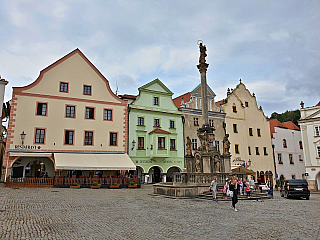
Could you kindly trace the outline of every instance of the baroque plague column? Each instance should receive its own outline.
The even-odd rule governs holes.
[[[209,65],[206,61],[206,47],[201,40],[199,40],[200,44],[199,43],[200,52],[199,63],[197,67],[199,70],[201,77],[201,85],[202,111],[203,123],[202,127],[197,130],[197,134],[200,141],[200,146],[197,152],[192,157],[191,145],[191,141],[189,137],[187,137],[186,157],[186,162],[187,172],[210,173],[227,172],[231,172],[230,165],[230,158],[231,156],[229,151],[230,143],[228,139],[228,135],[224,136],[223,147],[223,155],[221,155],[214,145],[215,138],[214,131],[214,127],[210,127],[208,119],[208,111],[207,90],[206,75],[207,69]]]

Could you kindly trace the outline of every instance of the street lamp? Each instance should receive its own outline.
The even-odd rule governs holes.
[[[22,144],[23,146],[24,142],[26,134],[25,135],[24,131],[20,134],[21,137]]]
[[[136,142],[134,139],[132,142],[132,146],[131,150],[133,150],[135,146]]]

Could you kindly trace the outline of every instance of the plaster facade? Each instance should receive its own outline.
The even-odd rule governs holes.
[[[22,160],[19,165],[26,167],[28,163],[24,164],[23,157],[17,156],[25,153],[34,160],[46,154],[51,161],[50,170],[55,164],[54,153],[121,153],[126,154],[127,138],[127,106],[126,101],[119,99],[111,90],[108,81],[84,55],[80,50],[76,49],[40,72],[39,76],[36,81],[25,87],[14,87],[13,91],[6,150],[3,165],[8,176],[14,163],[18,159]],[[105,109],[112,111],[112,116],[108,121],[105,117]],[[111,144],[110,133],[117,133],[115,142]],[[49,177],[54,176],[54,171],[46,171]],[[21,133],[25,133],[25,138],[22,143]]]
[[[262,182],[266,180],[267,176],[262,176],[271,173],[274,175],[274,162],[273,157],[269,123],[263,112],[262,107],[258,108],[255,95],[250,93],[244,84],[240,82],[234,90],[230,92],[222,105],[223,112],[226,113],[226,131],[229,135],[229,139],[231,143],[230,150],[232,156],[231,159],[232,168],[236,168],[245,163],[249,167],[247,168],[256,172],[255,179],[261,175]]]
[[[305,163],[303,155],[303,146],[301,138],[301,134],[300,130],[284,128],[285,127],[274,127],[274,133],[272,133],[272,143],[274,147],[274,152],[276,167],[276,171],[279,179],[281,178],[281,174],[285,179],[304,179],[305,169]],[[275,118],[271,120],[276,120]]]
[[[139,88],[139,94],[135,101],[129,104],[129,132],[128,153],[133,162],[137,167],[138,175],[148,176],[144,179],[149,182],[171,181],[173,176],[173,171],[180,172],[185,168],[184,159],[183,136],[183,128],[181,114],[173,103],[172,98],[173,93],[158,79],[156,79]]]
[[[307,178],[311,190],[320,190],[320,101],[316,106],[312,107],[306,107],[305,109],[302,102],[302,108],[300,109],[301,117],[299,123],[301,128],[302,140],[304,148],[303,148],[305,160],[305,165],[306,171],[309,175]]]
[[[199,84],[190,92],[184,94],[178,97],[173,100],[175,104],[179,109],[181,111],[184,118],[184,139],[190,137],[192,144],[192,153],[194,154],[197,150],[200,145],[200,142],[197,135],[197,129],[203,125],[204,121],[202,117],[202,109],[201,88],[201,84]],[[214,132],[215,136],[215,144],[222,155],[223,143],[223,139],[225,135],[224,123],[225,121],[225,114],[221,112],[220,108],[216,106],[215,101],[215,97],[216,95],[207,84],[208,111],[209,125],[214,126],[215,130]]]

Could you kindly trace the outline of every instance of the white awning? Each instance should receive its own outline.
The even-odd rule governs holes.
[[[51,157],[52,155],[52,153],[48,153],[34,152],[9,152],[9,156],[14,156],[29,157]]]
[[[55,169],[58,170],[136,170],[136,167],[130,158],[127,154],[94,154],[60,153],[54,153],[55,161]]]

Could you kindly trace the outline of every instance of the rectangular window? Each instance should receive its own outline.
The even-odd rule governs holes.
[[[158,149],[165,149],[165,138],[163,137],[158,137]]]
[[[84,86],[83,94],[86,95],[91,95],[91,86],[85,85]]]
[[[237,126],[237,124],[233,124],[233,129],[234,133],[238,133]]]
[[[234,114],[235,113],[237,113],[237,111],[236,106],[232,106]]]
[[[75,106],[66,106],[66,117],[74,118],[75,116]]]
[[[250,156],[251,154],[251,148],[252,147],[248,146],[248,152]]]
[[[154,127],[160,127],[160,119],[154,119]]]
[[[259,128],[257,128],[257,136],[260,137],[261,137],[261,132]]]
[[[86,119],[94,119],[94,108],[86,107]]]
[[[63,144],[69,145],[73,145],[73,143],[74,131],[72,131],[66,130],[65,133],[65,143]]]
[[[296,179],[295,175],[292,175],[292,179]]]
[[[174,124],[175,122],[171,120],[170,121],[170,128],[175,128]]]
[[[93,132],[89,131],[85,131],[85,140],[84,144],[87,145],[93,145]]]
[[[299,145],[300,149],[303,149],[302,141],[299,141]]]
[[[320,157],[320,146],[317,146],[317,153],[319,159]]]
[[[255,147],[256,151],[256,155],[260,155],[259,148],[260,147]]]
[[[289,158],[290,164],[294,164],[293,157],[293,155],[291,154],[289,154]]]
[[[218,152],[220,152],[220,142],[219,141],[215,141],[215,145]]]
[[[245,102],[245,107],[248,107],[249,103],[248,105],[248,102]]]
[[[253,133],[252,128],[249,128],[249,136],[253,136]]]
[[[45,129],[36,129],[35,143],[37,143],[44,144],[45,134]]]
[[[144,118],[142,117],[138,117],[138,125],[140,126],[144,126]]]
[[[176,149],[175,146],[175,139],[170,139],[170,150],[175,150]]]
[[[299,155],[299,161],[303,161],[302,156],[303,155]]]
[[[138,149],[143,150],[144,148],[144,137],[138,137]]]
[[[283,164],[282,158],[282,154],[280,153],[278,153],[278,162],[279,164]]]
[[[320,126],[315,126],[315,136],[320,136]]]
[[[287,144],[286,139],[283,139],[283,148],[287,148]]]
[[[62,82],[60,82],[60,92],[64,92],[68,93],[68,83]]]
[[[197,139],[192,139],[192,150],[197,150]]]
[[[214,127],[214,121],[210,119],[209,120],[209,125],[210,127]]]
[[[235,153],[238,154],[239,154],[239,145],[237,144],[235,144]]]
[[[154,105],[159,105],[159,98],[158,97],[154,97]]]
[[[38,103],[37,106],[37,115],[39,115],[46,116],[47,114],[47,103]]]
[[[265,147],[263,147],[264,151],[264,155],[268,155],[267,150],[267,148]]]
[[[112,121],[112,110],[106,109],[104,109],[104,120]]]
[[[110,133],[110,145],[113,146],[117,146],[117,133]]]
[[[198,119],[199,118],[194,118],[194,126],[199,126]]]

